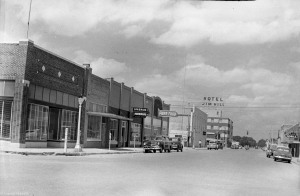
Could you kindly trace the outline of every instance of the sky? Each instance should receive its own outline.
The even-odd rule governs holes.
[[[241,2],[227,1],[168,0],[105,0],[101,1],[89,0],[32,0],[29,30],[28,23],[30,4],[30,0],[0,0],[0,42],[16,42],[27,39],[27,29],[29,38],[37,45],[79,64],[87,63],[91,65],[94,74],[104,78],[112,77],[117,81],[151,96],[160,96],[167,104],[178,105],[184,105],[193,104],[203,110],[213,110],[217,108],[200,107],[204,97],[222,97],[225,105],[220,108],[223,112],[223,117],[230,118],[234,125],[233,135],[246,136],[246,132],[256,140],[267,139],[271,134],[275,137],[282,124],[297,124],[300,120],[300,11],[300,1],[294,0],[262,0]]]

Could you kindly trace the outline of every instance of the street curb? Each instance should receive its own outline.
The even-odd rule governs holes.
[[[296,164],[296,165],[300,165],[300,164],[299,160],[297,160],[293,161],[295,160],[290,161]]]
[[[13,154],[18,154],[27,156],[28,155],[53,155],[56,153],[54,152],[25,152],[11,151],[0,151],[1,152]]]
[[[47,152],[27,152],[9,151],[0,151],[0,152],[4,153],[15,154],[26,155],[24,156],[33,155],[41,155],[45,156],[49,155],[58,156],[82,156],[95,155],[112,154],[127,154],[142,153],[142,151],[121,151],[123,152],[118,151],[112,152],[114,151],[108,152],[93,153],[83,152],[69,152],[65,153]]]
[[[78,152],[62,153],[56,153],[53,155],[58,156],[82,156],[97,155],[113,154],[128,154],[141,153],[143,152],[135,151],[131,151],[127,152],[108,152],[96,153],[92,153]]]

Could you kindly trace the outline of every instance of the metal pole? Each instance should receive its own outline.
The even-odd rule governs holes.
[[[31,10],[32,0],[30,2],[29,12],[28,19],[27,35],[27,40],[29,37],[29,29],[30,25],[29,27],[30,20],[30,18]]]
[[[82,152],[82,149],[80,143],[80,133],[81,135],[80,129],[81,113],[82,103],[86,100],[85,96],[84,98],[78,98],[79,106],[78,124],[77,127],[77,139],[75,147],[75,152]]]
[[[109,149],[110,151],[111,141],[111,131],[109,134]]]
[[[136,135],[134,133],[134,152],[135,150],[135,141]]]
[[[190,132],[192,135],[193,131],[193,125],[192,127],[193,123],[193,119],[194,107],[194,105],[191,112],[190,123]],[[193,148],[195,148],[194,143],[195,134],[194,136],[193,134],[193,141],[192,139],[193,143]]]
[[[66,128],[65,131],[65,135],[64,148],[64,152],[67,153],[67,149],[68,135],[68,128]]]

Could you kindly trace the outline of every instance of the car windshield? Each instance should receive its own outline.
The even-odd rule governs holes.
[[[155,140],[162,140],[162,137],[156,137]]]
[[[281,148],[277,148],[277,150],[288,152],[289,152],[289,148],[285,148],[279,147]]]

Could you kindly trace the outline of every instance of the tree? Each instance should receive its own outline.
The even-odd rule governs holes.
[[[242,138],[239,136],[233,136],[232,139],[233,141],[240,142]]]
[[[266,140],[262,139],[259,140],[257,145],[260,147],[262,147],[266,146]]]
[[[240,141],[240,145],[244,146],[247,145],[251,147],[255,147],[257,145],[256,140],[255,141],[252,137],[248,137],[244,136],[245,137],[242,137]]]

